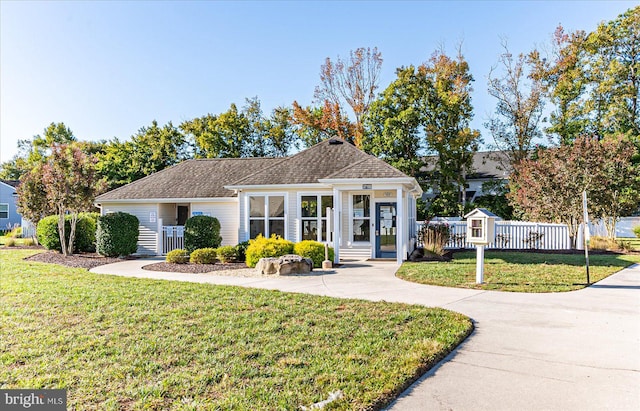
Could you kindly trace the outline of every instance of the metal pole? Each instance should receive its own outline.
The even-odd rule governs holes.
[[[587,282],[587,286],[590,285],[589,259],[589,255],[588,251],[590,240],[589,224],[589,220],[587,206],[587,194],[584,190],[582,194],[583,200],[583,233],[585,256],[586,270]]]
[[[482,284],[484,281],[484,245],[477,245],[476,247],[477,253],[476,260],[476,284]]]

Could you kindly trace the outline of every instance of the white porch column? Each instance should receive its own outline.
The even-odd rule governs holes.
[[[405,250],[405,245],[406,241],[405,239],[407,231],[407,219],[405,213],[405,207],[404,200],[403,191],[402,187],[396,189],[397,193],[396,218],[396,245],[397,263],[402,264],[404,258]]]
[[[157,218],[157,234],[156,255],[163,255],[163,219],[161,218]]]
[[[340,246],[342,233],[341,232],[341,223],[342,205],[341,192],[338,188],[334,187],[333,190],[334,207],[333,214],[333,237],[334,259],[334,263],[338,264],[340,260]]]

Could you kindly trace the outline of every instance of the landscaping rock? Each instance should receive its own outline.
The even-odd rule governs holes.
[[[285,275],[309,273],[313,268],[313,262],[311,259],[302,257],[297,255],[287,255],[277,258],[261,258],[256,266],[256,270],[261,274],[274,275]]]

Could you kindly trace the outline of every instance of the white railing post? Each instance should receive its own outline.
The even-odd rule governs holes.
[[[163,219],[158,217],[157,222],[157,228],[156,251],[157,255],[163,255],[164,253],[164,236],[163,234],[164,230],[163,223]]]

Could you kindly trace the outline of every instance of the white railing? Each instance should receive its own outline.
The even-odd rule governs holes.
[[[178,249],[184,249],[184,226],[162,226],[162,254],[165,254],[173,250]]]
[[[563,224],[541,223],[513,221],[496,221],[495,226],[495,239],[486,247],[489,249],[530,249],[553,250],[565,250],[571,248],[568,227]],[[450,232],[450,238],[445,248],[463,248],[468,249],[475,248],[475,245],[471,244],[466,241],[466,221],[452,221],[445,223],[449,226]],[[425,222],[418,222],[417,225],[418,233]],[[439,224],[439,222],[432,222],[429,224]]]

